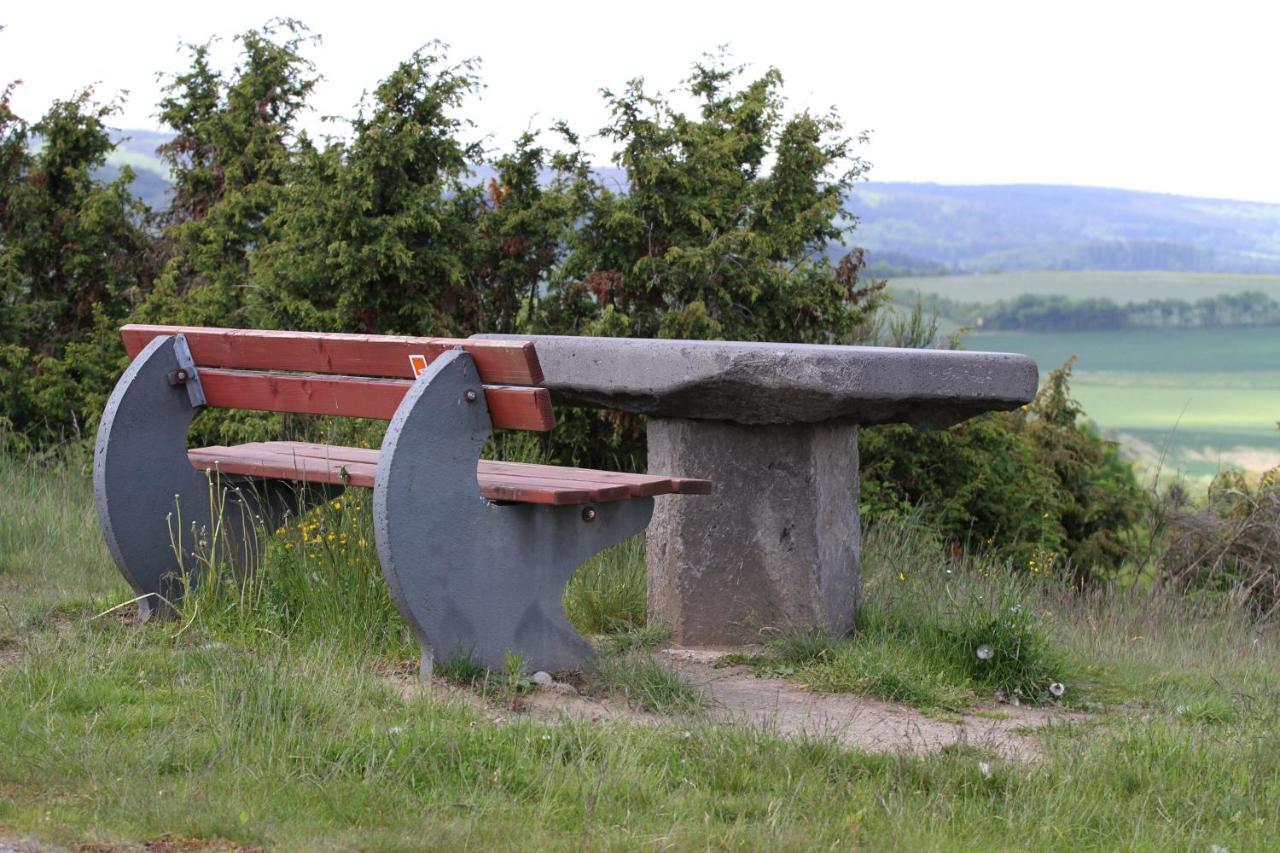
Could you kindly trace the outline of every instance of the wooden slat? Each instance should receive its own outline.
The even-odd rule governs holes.
[[[581,477],[561,476],[560,472],[573,470],[549,466],[523,466],[526,470],[503,472],[494,469],[491,463],[481,460],[478,465],[477,475],[482,485],[491,490],[536,485],[586,491],[586,500],[605,502],[627,499],[635,496],[627,484],[598,479],[593,480]],[[339,467],[348,465],[376,467],[380,454],[379,450],[297,442],[262,442],[225,447],[205,448],[201,450],[219,453],[228,458],[266,456],[280,457],[286,460],[296,459],[303,463],[312,462]]]
[[[527,463],[481,460],[478,467],[482,473],[499,474],[514,477],[548,477],[561,480],[608,485],[626,485],[632,497],[656,496],[665,494],[706,495],[712,493],[712,481],[704,479],[669,477],[658,475],[626,473]],[[301,442],[264,442],[246,446],[259,447],[277,452],[296,454],[300,456],[377,464],[379,453],[376,449],[356,448]]]
[[[713,493],[711,480],[644,474],[637,474],[524,463],[493,461],[485,460],[481,464],[494,473],[508,473],[514,475],[541,475],[553,471],[565,479],[619,484],[628,486],[633,497],[666,495],[664,494],[707,495]]]
[[[310,374],[269,373],[204,367],[198,373],[208,404],[215,407],[381,419],[389,420],[412,383],[408,381],[359,377],[339,377]],[[484,390],[491,420],[495,428],[547,431],[555,427],[555,422],[549,392],[542,388],[485,385]]]
[[[515,385],[539,385],[544,378],[533,342],[327,333],[130,324],[120,329],[129,357],[135,357],[155,336],[185,334],[197,366],[239,369],[274,370],[389,378],[415,378],[410,355],[422,355],[428,364],[444,352],[460,347],[472,356],[482,380],[490,384]]]
[[[354,487],[374,488],[376,465],[351,462],[346,463],[332,462],[311,458],[292,458],[268,453],[248,454],[237,453],[234,448],[216,446],[189,450],[188,459],[197,470],[217,470],[225,474],[341,485],[345,483]]]
[[[376,474],[376,463],[327,459],[274,452],[258,446],[241,445],[234,447],[218,446],[189,450],[188,458],[198,470],[217,470],[224,474],[334,484],[373,488]],[[628,499],[630,495],[626,487],[588,484],[551,478],[509,477],[477,473],[477,484],[481,495],[489,500],[554,505],[575,505]]]

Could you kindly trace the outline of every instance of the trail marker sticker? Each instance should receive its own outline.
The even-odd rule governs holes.
[[[417,354],[410,354],[409,359],[414,377],[418,378],[427,367],[428,363],[425,355]]]

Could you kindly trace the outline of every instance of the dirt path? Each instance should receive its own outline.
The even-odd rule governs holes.
[[[1021,731],[1068,719],[1080,719],[1079,715],[1052,709],[994,706],[981,715],[968,713],[955,722],[933,719],[912,708],[852,694],[820,694],[800,688],[782,678],[757,678],[748,666],[714,667],[723,652],[672,649],[660,653],[691,682],[701,688],[711,702],[711,717],[724,722],[758,726],[783,737],[815,736],[832,738],[844,744],[871,751],[920,754],[962,744],[985,747],[1008,759],[1035,761],[1044,755],[1037,738]]]
[[[10,839],[0,838],[0,853],[35,853],[47,848],[41,848],[16,839]]]
[[[1080,715],[1053,709],[995,705],[966,714],[953,721],[935,719],[909,707],[851,694],[824,694],[805,690],[782,678],[758,678],[748,666],[715,667],[715,661],[727,652],[689,649],[667,649],[655,653],[701,690],[709,703],[708,717],[715,722],[761,728],[785,738],[813,737],[828,738],[867,751],[921,754],[959,745],[979,746],[1010,760],[1036,761],[1045,754],[1037,738],[1027,731],[1059,721],[1084,718]],[[387,676],[407,699],[429,691],[435,698],[468,704],[497,724],[523,716],[552,722],[563,717],[598,722],[614,721],[654,725],[673,721],[671,717],[634,711],[622,700],[582,695],[563,685],[558,689],[541,689],[521,697],[513,704],[487,702],[473,691],[435,680],[427,687],[408,671]]]

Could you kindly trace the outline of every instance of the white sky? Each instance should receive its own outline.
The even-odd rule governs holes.
[[[1106,186],[1280,203],[1280,45],[1280,2],[1015,1],[770,3],[637,0],[624,4],[564,2],[298,2],[294,0],[92,3],[10,1],[0,6],[0,81],[23,79],[13,103],[19,114],[33,121],[51,101],[96,80],[101,96],[130,91],[120,127],[156,128],[157,72],[181,69],[180,42],[232,36],[276,16],[297,16],[324,39],[310,54],[324,78],[313,101],[317,114],[351,115],[363,89],[371,87],[417,47],[436,37],[452,45],[454,57],[480,55],[485,89],[466,113],[501,148],[525,128],[563,118],[582,134],[596,131],[607,117],[597,90],[640,75],[661,89],[675,86],[699,55],[727,42],[740,62],[782,70],[793,106],[837,107],[850,130],[871,129],[874,141],[863,152],[874,163],[871,179],[963,183],[1055,183]]]

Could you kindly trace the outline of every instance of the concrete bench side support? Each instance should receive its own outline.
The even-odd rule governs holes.
[[[456,350],[436,359],[413,384],[391,421],[382,445],[374,487],[375,537],[383,570],[395,602],[420,641],[422,674],[428,676],[435,660],[447,661],[460,655],[490,669],[502,668],[507,650],[520,652],[526,668],[548,670],[579,668],[590,658],[591,649],[564,617],[561,602],[565,586],[575,569],[590,556],[644,529],[653,512],[652,497],[586,506],[497,505],[481,497],[477,480],[477,461],[492,428],[480,379],[471,356]]]
[[[196,557],[219,547],[236,571],[252,571],[261,552],[260,531],[341,492],[341,487],[309,487],[305,490],[283,482],[212,476],[195,469],[187,458],[187,432],[199,410],[182,384],[171,384],[170,377],[181,366],[175,349],[182,336],[166,336],[154,338],[127,368],[110,396],[97,432],[93,469],[95,504],[108,549],[122,575],[139,597],[139,619],[168,614],[186,586],[197,583],[204,562]]]
[[[679,642],[691,645],[732,645],[795,631],[842,634],[853,627],[860,589],[857,427],[833,423],[745,425],[721,421],[653,417],[648,420],[648,468],[710,478],[717,483],[715,494],[692,502],[660,498],[645,542],[651,619],[671,627]]]

